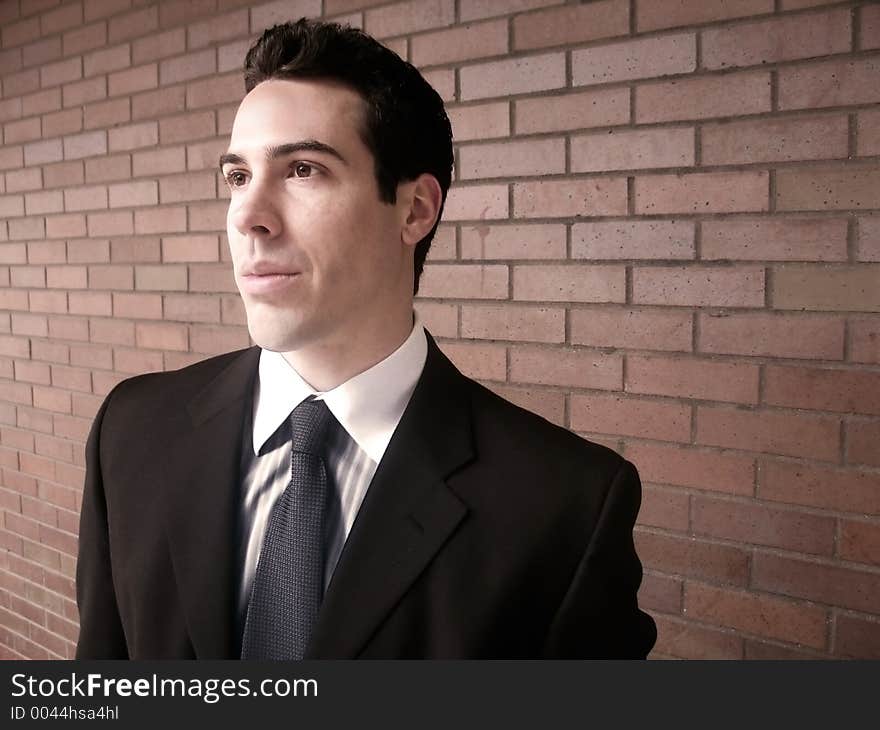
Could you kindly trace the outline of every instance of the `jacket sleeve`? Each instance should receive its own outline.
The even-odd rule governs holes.
[[[654,620],[638,608],[637,593],[642,577],[642,568],[634,547],[632,532],[641,501],[641,485],[635,466],[623,460],[608,489],[596,526],[567,591],[553,619],[543,649],[544,658],[578,659],[583,658],[644,659],[653,647],[657,635]]]
[[[115,594],[110,553],[108,507],[102,473],[100,442],[103,420],[113,394],[112,392],[105,400],[93,422],[86,446],[86,470],[80,524],[76,585],[77,601],[79,610],[80,628],[76,651],[76,659],[127,659],[128,652]]]

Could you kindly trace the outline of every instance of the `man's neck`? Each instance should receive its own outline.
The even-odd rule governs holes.
[[[316,343],[290,352],[281,353],[285,359],[309,385],[319,392],[324,392],[332,389],[379,363],[400,347],[412,331],[414,319],[411,310],[401,316],[386,320],[377,328],[365,328],[340,341]]]

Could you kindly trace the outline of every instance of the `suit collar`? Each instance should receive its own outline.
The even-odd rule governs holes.
[[[428,335],[428,351],[424,370],[396,431],[380,463],[350,533],[325,596],[306,658],[355,658],[382,622],[454,531],[467,512],[467,507],[448,487],[444,480],[474,457],[470,407],[464,379]]]
[[[243,426],[248,420],[259,350],[255,347],[241,352],[186,406],[192,428],[174,437],[175,450],[164,456],[166,476],[162,488],[167,490],[166,528],[175,576],[196,658],[228,658],[237,652],[234,626],[235,582],[238,577],[235,550],[236,513],[240,475],[240,446],[243,440]]]

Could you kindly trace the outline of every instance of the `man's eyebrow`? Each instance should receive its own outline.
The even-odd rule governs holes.
[[[293,154],[306,151],[311,152],[319,152],[333,156],[345,164],[349,162],[333,147],[316,140],[305,140],[297,142],[265,147],[265,156],[269,161],[289,156]],[[219,163],[221,168],[226,164],[246,164],[246,160],[240,155],[233,153],[225,153],[220,156]]]

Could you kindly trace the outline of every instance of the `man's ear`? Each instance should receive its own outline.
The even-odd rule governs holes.
[[[401,232],[402,242],[413,247],[428,234],[435,224],[440,213],[442,201],[442,193],[440,185],[435,177],[427,173],[423,173],[415,180],[400,184],[398,188],[398,201],[401,205],[403,218]]]

